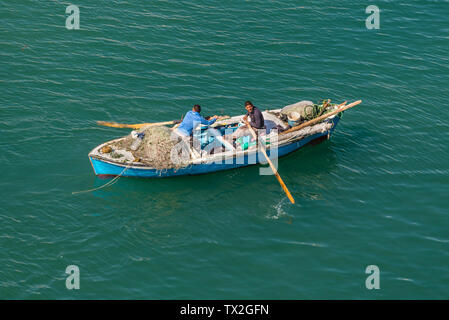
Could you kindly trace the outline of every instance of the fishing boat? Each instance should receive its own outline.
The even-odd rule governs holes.
[[[115,154],[120,154],[119,158],[111,156],[111,152],[103,152],[104,148],[115,144],[126,138],[124,137],[106,142],[94,148],[88,155],[94,171],[97,176],[116,176],[150,178],[157,178],[187,175],[198,175],[247,166],[267,163],[267,159],[259,149],[263,148],[270,159],[281,157],[295,151],[308,144],[320,142],[330,138],[338,123],[344,111],[360,103],[360,100],[351,104],[329,105],[325,113],[311,120],[289,125],[281,116],[282,109],[267,110],[262,113],[264,117],[266,129],[258,138],[258,143],[251,145],[250,139],[238,146],[223,140],[223,135],[233,131],[243,124],[243,114],[223,120],[216,121],[213,125],[195,131],[194,136],[200,143],[200,147],[197,151],[192,146],[188,146],[190,156],[186,164],[178,168],[159,169],[137,159],[129,149],[115,150]],[[213,142],[217,143],[222,147],[214,148],[212,152],[207,152],[207,146]]]

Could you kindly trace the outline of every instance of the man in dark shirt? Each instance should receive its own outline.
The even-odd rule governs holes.
[[[265,129],[264,119],[261,111],[250,102],[252,101],[246,101],[245,106],[247,113],[243,118],[243,120],[246,124],[239,127],[231,136],[234,140],[239,137],[250,135],[251,137],[251,133],[247,126],[249,125],[257,132],[258,129]]]
[[[250,117],[249,122],[251,126],[255,129],[261,129],[265,128],[264,121],[264,119],[261,111],[250,102],[252,101],[246,101],[245,103],[245,107],[247,111],[247,113],[243,118],[244,122],[247,122],[248,116]]]

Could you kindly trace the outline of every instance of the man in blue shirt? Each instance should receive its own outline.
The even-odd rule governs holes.
[[[178,133],[183,136],[187,137],[191,136],[195,126],[199,124],[210,125],[214,123],[217,120],[218,116],[213,116],[210,120],[206,120],[205,118],[200,115],[201,110],[201,106],[199,105],[194,105],[193,109],[187,113],[182,122],[177,129],[177,133]]]

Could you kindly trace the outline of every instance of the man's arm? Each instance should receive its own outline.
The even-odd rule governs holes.
[[[201,115],[201,124],[207,125],[211,125],[212,124],[216,121],[218,117],[215,115],[211,120],[207,120],[203,117]]]

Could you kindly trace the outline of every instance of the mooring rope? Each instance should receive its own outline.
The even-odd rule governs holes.
[[[120,174],[107,183],[99,187],[91,189],[79,191],[76,191],[72,192],[72,195],[77,194],[91,192],[107,187],[112,185],[118,181],[118,180],[126,170],[130,168],[130,165],[129,165],[124,168],[124,169]]]

